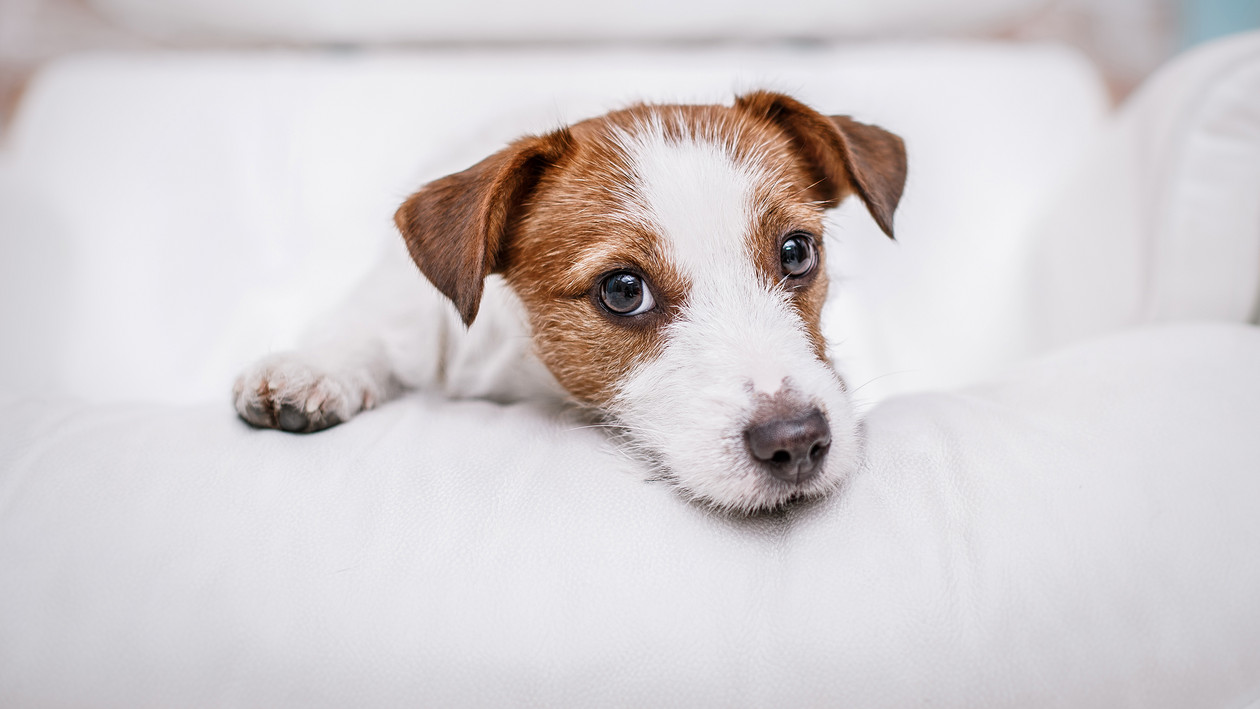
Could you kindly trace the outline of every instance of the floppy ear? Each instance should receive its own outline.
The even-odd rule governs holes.
[[[785,94],[759,91],[736,98],[735,107],[772,121],[790,136],[794,146],[813,172],[812,198],[831,208],[851,192],[856,192],[878,225],[889,237],[893,237],[893,215],[903,191],[907,168],[903,141],[897,136],[878,127],[857,122],[846,116],[825,116]]]
[[[431,182],[406,200],[395,214],[395,223],[406,243],[411,256],[424,275],[454,303],[465,325],[471,325],[478,311],[486,276],[501,269],[500,259],[506,240],[520,215],[520,208],[546,169],[560,159],[571,143],[571,137],[566,129],[546,135],[522,138],[468,169]]]

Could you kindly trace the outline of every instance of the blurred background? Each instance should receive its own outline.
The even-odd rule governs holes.
[[[1253,315],[1254,170],[1245,77],[1211,67],[1171,74],[1161,90],[1154,70],[1193,46],[1260,26],[1260,0],[637,0],[630,2],[477,0],[443,3],[403,0],[0,0],[0,342],[0,392],[176,402],[220,401],[240,368],[262,353],[288,348],[351,290],[384,250],[400,245],[390,217],[405,196],[429,180],[466,167],[520,134],[541,131],[636,101],[724,102],[752,87],[785,91],[824,111],[849,114],[902,135],[911,155],[910,177],[897,216],[897,242],[889,242],[853,200],[833,211],[828,232],[833,291],[823,328],[866,405],[890,394],[973,383],[1030,354],[1127,326],[1188,314],[1160,303],[1203,303],[1219,292],[1232,320]],[[1200,144],[1215,153],[1184,191],[1179,168]],[[1159,274],[1179,274],[1193,260],[1197,281]]]
[[[817,705],[830,690],[868,697],[834,705],[1038,706],[1252,706],[1260,691],[1257,333],[1238,324],[1260,322],[1260,31],[1259,0],[141,0],[0,0],[0,706],[443,706],[476,699],[547,706],[651,695],[638,704],[743,703]],[[668,504],[610,455],[603,437],[537,409],[453,404],[422,395],[310,439],[248,431],[231,406],[231,383],[246,364],[318,328],[382,255],[406,259],[391,216],[408,194],[516,138],[640,100],[722,102],[756,87],[788,92],[820,110],[881,126],[905,139],[910,167],[891,242],[854,199],[829,212],[826,249],[831,291],[822,326],[858,407],[871,415],[876,464],[835,502],[733,526],[698,507]],[[1181,321],[1233,326],[1170,328],[1150,339],[1101,339],[1130,329]],[[887,396],[943,389],[950,395],[886,401]]]
[[[845,43],[893,39],[968,39],[1051,40],[1074,46],[1091,58],[1102,72],[1114,99],[1123,98],[1159,64],[1182,49],[1219,36],[1260,26],[1260,0],[962,0],[947,3],[931,0],[811,0],[789,3],[705,0],[682,3],[659,0],[601,3],[554,0],[526,3],[501,0],[476,0],[454,4],[392,0],[269,0],[0,0],[0,119],[7,123],[29,77],[40,65],[65,54],[88,50],[275,48],[351,51],[360,49],[538,44],[726,44],[737,45]]]

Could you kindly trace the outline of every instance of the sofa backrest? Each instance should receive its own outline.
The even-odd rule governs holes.
[[[0,362],[0,392],[65,393],[99,399],[224,400],[233,376],[249,359],[285,346],[348,291],[387,241],[398,239],[391,216],[404,197],[426,181],[466,167],[523,132],[544,130],[638,100],[729,102],[737,92],[763,86],[786,91],[821,109],[883,126],[905,137],[910,157],[909,180],[896,219],[898,242],[890,242],[856,202],[834,211],[828,239],[833,294],[824,325],[858,398],[871,402],[890,392],[954,385],[980,377],[1010,357],[1014,260],[1021,254],[1034,211],[1047,199],[1105,115],[1105,97],[1093,70],[1076,53],[1048,46],[926,44],[839,49],[429,52],[403,55],[185,54],[80,57],[54,65],[31,85],[0,164]]]
[[[1260,315],[1260,32],[1250,32],[1204,46],[1181,57],[1153,76],[1133,95],[1088,149],[1055,200],[1049,202],[1021,269],[1030,351],[1039,351],[1124,328],[1177,320],[1255,322]]]
[[[770,3],[763,0],[646,0],[602,2],[579,0],[463,0],[459,2],[416,2],[412,0],[88,0],[97,10],[124,26],[170,38],[237,39],[310,43],[353,43],[506,41],[705,40],[829,39],[894,34],[978,33],[998,30],[1050,4],[1047,0],[970,0],[942,3],[932,0],[785,0]]]

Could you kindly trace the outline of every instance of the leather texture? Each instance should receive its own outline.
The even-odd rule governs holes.
[[[0,705],[27,706],[583,706],[1142,707],[1237,706],[1260,695],[1260,513],[1260,369],[1260,331],[1245,325],[1186,325],[1121,335],[1055,354],[974,389],[887,399],[867,416],[868,464],[840,495],[753,520],[721,518],[680,500],[663,484],[646,482],[592,429],[540,408],[408,397],[324,433],[307,437],[250,429],[215,406],[85,405],[30,401],[3,406],[0,472]]]
[[[33,83],[0,161],[0,707],[678,706],[1234,707],[1260,700],[1260,330],[1242,323],[1173,323],[1143,330],[1128,308],[1148,232],[1130,228],[1130,202],[1052,197],[1103,120],[1098,79],[1069,51],[947,45],[818,52],[586,54],[335,57],[208,55],[79,58],[54,66]],[[727,100],[734,82],[758,80],[801,93],[808,101],[903,133],[913,157],[895,245],[858,209],[839,209],[828,259],[839,268],[827,326],[866,414],[867,464],[838,495],[772,515],[736,520],[692,506],[618,454],[605,435],[562,410],[412,395],[315,436],[252,430],[233,416],[226,395],[237,365],[287,340],[343,295],[368,265],[397,202],[417,185],[528,129],[600,111],[627,96]],[[1253,202],[1169,221],[1158,238],[1212,243],[1173,280],[1161,249],[1156,319],[1242,320],[1257,224],[1231,220]],[[1225,91],[1204,102],[1185,156],[1160,168],[1218,181],[1251,179],[1249,164],[1205,157],[1246,131],[1250,96]],[[1216,69],[1242,55],[1237,48],[1201,55],[1178,81],[1155,84],[1117,129],[1154,124],[1224,76],[1235,87],[1252,74]],[[496,124],[477,122],[567,85],[563,106]],[[1088,231],[1034,229],[1038,208],[1069,212],[1081,203]],[[1064,296],[1052,317],[1028,303],[1045,287]],[[1221,192],[1178,188],[1173,216],[1197,198]],[[1026,277],[1029,254],[1048,267],[1051,282]],[[1025,326],[1050,338],[1030,347]]]
[[[1024,267],[1017,269],[1026,285],[1023,324],[1031,350],[1043,350],[1136,325],[1185,320],[1255,322],[1260,313],[1260,133],[1260,32],[1248,32],[1193,50],[1153,75],[1129,100],[1083,154],[1082,160],[1034,229]]]

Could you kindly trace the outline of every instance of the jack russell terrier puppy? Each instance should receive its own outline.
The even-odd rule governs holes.
[[[557,396],[591,408],[686,496],[721,509],[749,513],[834,490],[857,468],[862,450],[858,422],[842,381],[827,358],[819,318],[827,293],[822,213],[855,194],[889,238],[907,170],[902,140],[887,131],[840,116],[826,116],[781,93],[755,92],[737,98],[733,105],[637,105],[543,135],[524,137],[462,172],[433,181],[405,201],[394,217],[411,259],[436,290],[417,276],[405,257],[387,259],[332,320],[313,333],[307,349],[267,357],[242,373],[234,387],[235,409],[251,425],[309,433],[335,425],[412,387],[504,401]]]

